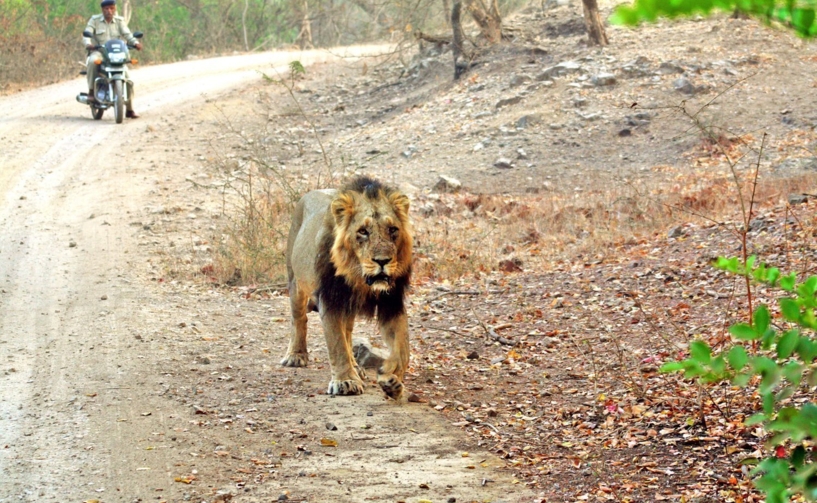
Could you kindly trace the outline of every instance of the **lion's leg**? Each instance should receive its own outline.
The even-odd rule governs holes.
[[[350,320],[346,316],[321,312],[321,316],[329,354],[332,378],[329,384],[327,393],[331,395],[353,395],[362,394],[364,390],[363,382],[357,371],[357,367],[352,356],[351,345],[351,334],[350,327],[353,327],[354,319]]]
[[[307,365],[308,361],[308,354],[306,338],[307,322],[307,308],[309,296],[299,288],[296,281],[290,280],[290,301],[292,317],[291,337],[286,355],[281,361],[281,365],[289,367],[303,367]]]
[[[345,326],[344,338],[349,342],[349,346],[352,353],[352,357],[354,364],[356,370],[360,378],[364,381],[367,379],[366,373],[364,369],[360,364],[355,357],[354,346],[352,342],[353,338],[353,334],[355,322],[355,317],[348,317]]]
[[[398,399],[402,393],[404,376],[409,362],[409,342],[407,317],[402,315],[380,324],[380,332],[390,351],[389,355],[378,371],[377,382],[386,394],[393,399]]]

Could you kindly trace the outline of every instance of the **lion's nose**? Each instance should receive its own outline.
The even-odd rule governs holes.
[[[380,259],[373,259],[374,263],[375,262],[381,266],[381,268],[384,268],[391,260],[391,258],[382,258]]]

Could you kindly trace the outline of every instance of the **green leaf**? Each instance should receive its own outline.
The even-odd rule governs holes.
[[[796,282],[796,276],[795,272],[780,278],[780,287],[784,290],[789,292],[793,292],[795,288]]]
[[[799,331],[795,329],[785,332],[777,342],[777,354],[779,359],[786,359],[792,354],[799,344],[800,338]]]
[[[737,374],[733,377],[731,381],[734,386],[741,387],[746,387],[750,381],[754,374],[750,372],[743,372]]]
[[[748,361],[748,355],[745,348],[741,345],[737,345],[732,347],[727,354],[727,360],[732,368],[736,371],[742,370],[746,365]]]
[[[780,271],[776,268],[772,268],[768,270],[765,282],[774,287],[776,283],[780,276]]]
[[[659,371],[665,373],[681,371],[686,367],[680,362],[676,361],[672,361],[664,364],[659,368]]]
[[[758,334],[753,328],[753,327],[747,324],[740,323],[730,326],[729,330],[730,334],[739,340],[743,340],[748,341],[759,339],[762,335],[762,333]]]
[[[290,72],[292,76],[299,74],[305,74],[305,69],[300,61],[295,60],[289,63]]]
[[[754,255],[747,257],[746,264],[744,270],[747,271],[751,271],[754,267],[757,257]]]
[[[785,320],[795,323],[799,323],[801,315],[800,307],[796,300],[789,298],[782,298],[778,301],[781,311],[781,313]]]
[[[785,378],[791,383],[793,387],[798,387],[801,381],[805,366],[796,361],[791,361],[782,368],[782,373]]]
[[[743,423],[747,426],[751,426],[763,423],[768,420],[769,416],[764,413],[757,413],[747,418]]]
[[[776,403],[774,394],[770,392],[767,392],[762,394],[762,404],[763,410],[766,415],[771,416],[774,412],[775,405]]]
[[[805,337],[800,337],[796,351],[799,355],[801,359],[805,364],[810,365],[817,355],[817,343]]]
[[[705,342],[700,340],[696,340],[691,343],[689,349],[691,358],[703,364],[708,364],[711,360],[711,351],[709,347]]]
[[[764,334],[769,327],[771,317],[767,306],[763,305],[759,305],[755,310],[753,314],[754,329],[757,333]]]

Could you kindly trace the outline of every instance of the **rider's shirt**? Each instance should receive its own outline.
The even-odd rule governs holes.
[[[133,35],[127,25],[123,17],[119,16],[114,16],[110,24],[106,22],[103,14],[98,14],[91,17],[86,26],[85,30],[95,34],[93,39],[83,37],[83,44],[86,45],[92,44],[97,45],[104,45],[109,39],[120,39],[130,44],[134,44],[139,41]]]

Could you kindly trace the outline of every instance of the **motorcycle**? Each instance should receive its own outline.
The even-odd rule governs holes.
[[[129,101],[128,88],[134,84],[126,76],[126,64],[137,64],[136,60],[130,58],[129,49],[136,47],[117,39],[110,39],[103,45],[96,45],[93,50],[100,51],[102,55],[102,59],[95,62],[99,71],[94,83],[93,99],[86,93],[82,92],[76,97],[77,101],[90,106],[93,118],[97,121],[101,119],[105,110],[113,108],[116,124],[122,123],[125,115],[125,104]],[[87,30],[82,33],[86,38],[93,38],[93,34]],[[133,36],[138,39],[143,37],[143,32],[134,32]],[[80,74],[87,74],[87,70],[83,70]]]

